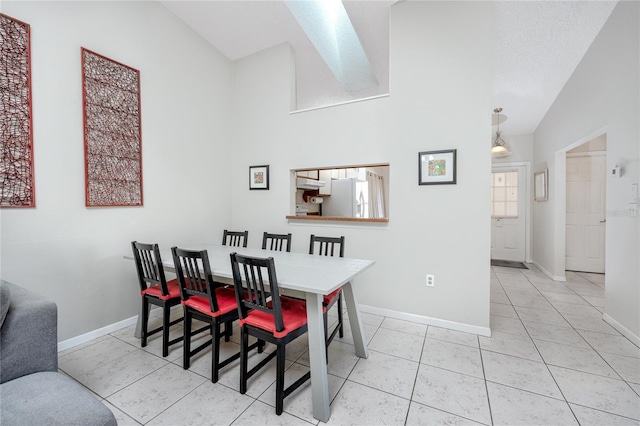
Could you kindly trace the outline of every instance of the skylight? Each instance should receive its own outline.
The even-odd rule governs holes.
[[[341,0],[284,0],[287,6],[312,43],[343,88],[348,92],[354,92],[376,86],[378,82],[362,45]]]

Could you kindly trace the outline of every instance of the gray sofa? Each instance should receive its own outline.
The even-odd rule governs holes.
[[[4,426],[15,425],[60,425],[105,426],[118,425],[112,412],[93,395],[76,382],[58,371],[57,344],[57,307],[55,303],[32,291],[0,280],[0,424]]]

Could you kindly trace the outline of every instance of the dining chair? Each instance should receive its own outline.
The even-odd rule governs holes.
[[[162,332],[162,356],[166,358],[170,346],[183,340],[182,336],[169,341],[170,327],[182,321],[182,317],[170,322],[170,311],[172,307],[180,304],[181,298],[177,279],[167,281],[165,276],[158,244],[151,244],[132,241],[131,243],[142,299],[141,316],[141,346],[146,348],[148,338],[157,333]],[[150,331],[148,330],[149,312],[151,305],[159,306],[162,310],[162,326]]]
[[[291,251],[291,241],[292,235],[291,233],[285,234],[275,234],[264,232],[263,235],[262,245],[262,249],[266,249],[278,251],[283,251],[283,247],[287,253]]]
[[[284,386],[285,359],[285,349],[287,344],[307,332],[307,324],[306,301],[280,296],[274,258],[259,258],[230,253],[235,292],[238,301],[239,323],[241,328],[240,371],[240,394],[246,393],[248,380],[275,357],[276,361],[276,415],[282,414],[284,399],[303,384],[310,379],[310,371],[286,388]],[[248,367],[249,336],[257,337],[258,342],[265,341],[276,345],[276,351],[271,353],[248,371]]]
[[[212,350],[212,382],[217,383],[220,369],[239,358],[239,352],[220,362],[220,340],[222,336],[221,327],[224,323],[225,328],[224,337],[228,342],[232,326],[232,322],[238,318],[238,311],[235,293],[233,288],[220,286],[214,282],[207,250],[198,251],[188,250],[172,247],[172,254],[178,279],[182,305],[184,310],[184,327],[183,368],[188,370],[192,357],[210,345]],[[193,318],[208,323],[212,335],[211,339],[192,350],[191,345],[191,332]]]
[[[248,241],[248,230],[242,231],[229,231],[225,229],[223,233],[222,245],[226,245],[238,247],[242,246],[246,249]]]
[[[343,305],[342,286],[331,293],[323,296],[323,307],[325,308],[324,317],[324,323],[327,348],[337,333],[339,333],[340,338],[344,337],[343,324]],[[311,234],[310,240],[309,254],[313,255],[316,251],[318,255],[329,256],[337,255],[344,258],[344,249],[345,237],[328,237],[318,236]],[[328,331],[328,311],[337,303],[338,313],[338,322],[336,326],[329,335]]]

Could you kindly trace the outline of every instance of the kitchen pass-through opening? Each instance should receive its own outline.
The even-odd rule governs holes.
[[[293,204],[294,210],[289,218],[316,220],[376,221],[388,222],[389,176],[389,164],[376,164],[344,167],[301,169],[292,170],[292,178],[294,182]]]

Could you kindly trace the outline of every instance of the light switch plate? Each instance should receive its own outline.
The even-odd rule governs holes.
[[[637,204],[633,203],[635,204],[629,204],[629,209],[628,209],[630,218],[631,217],[637,217],[638,215],[638,208]]]

